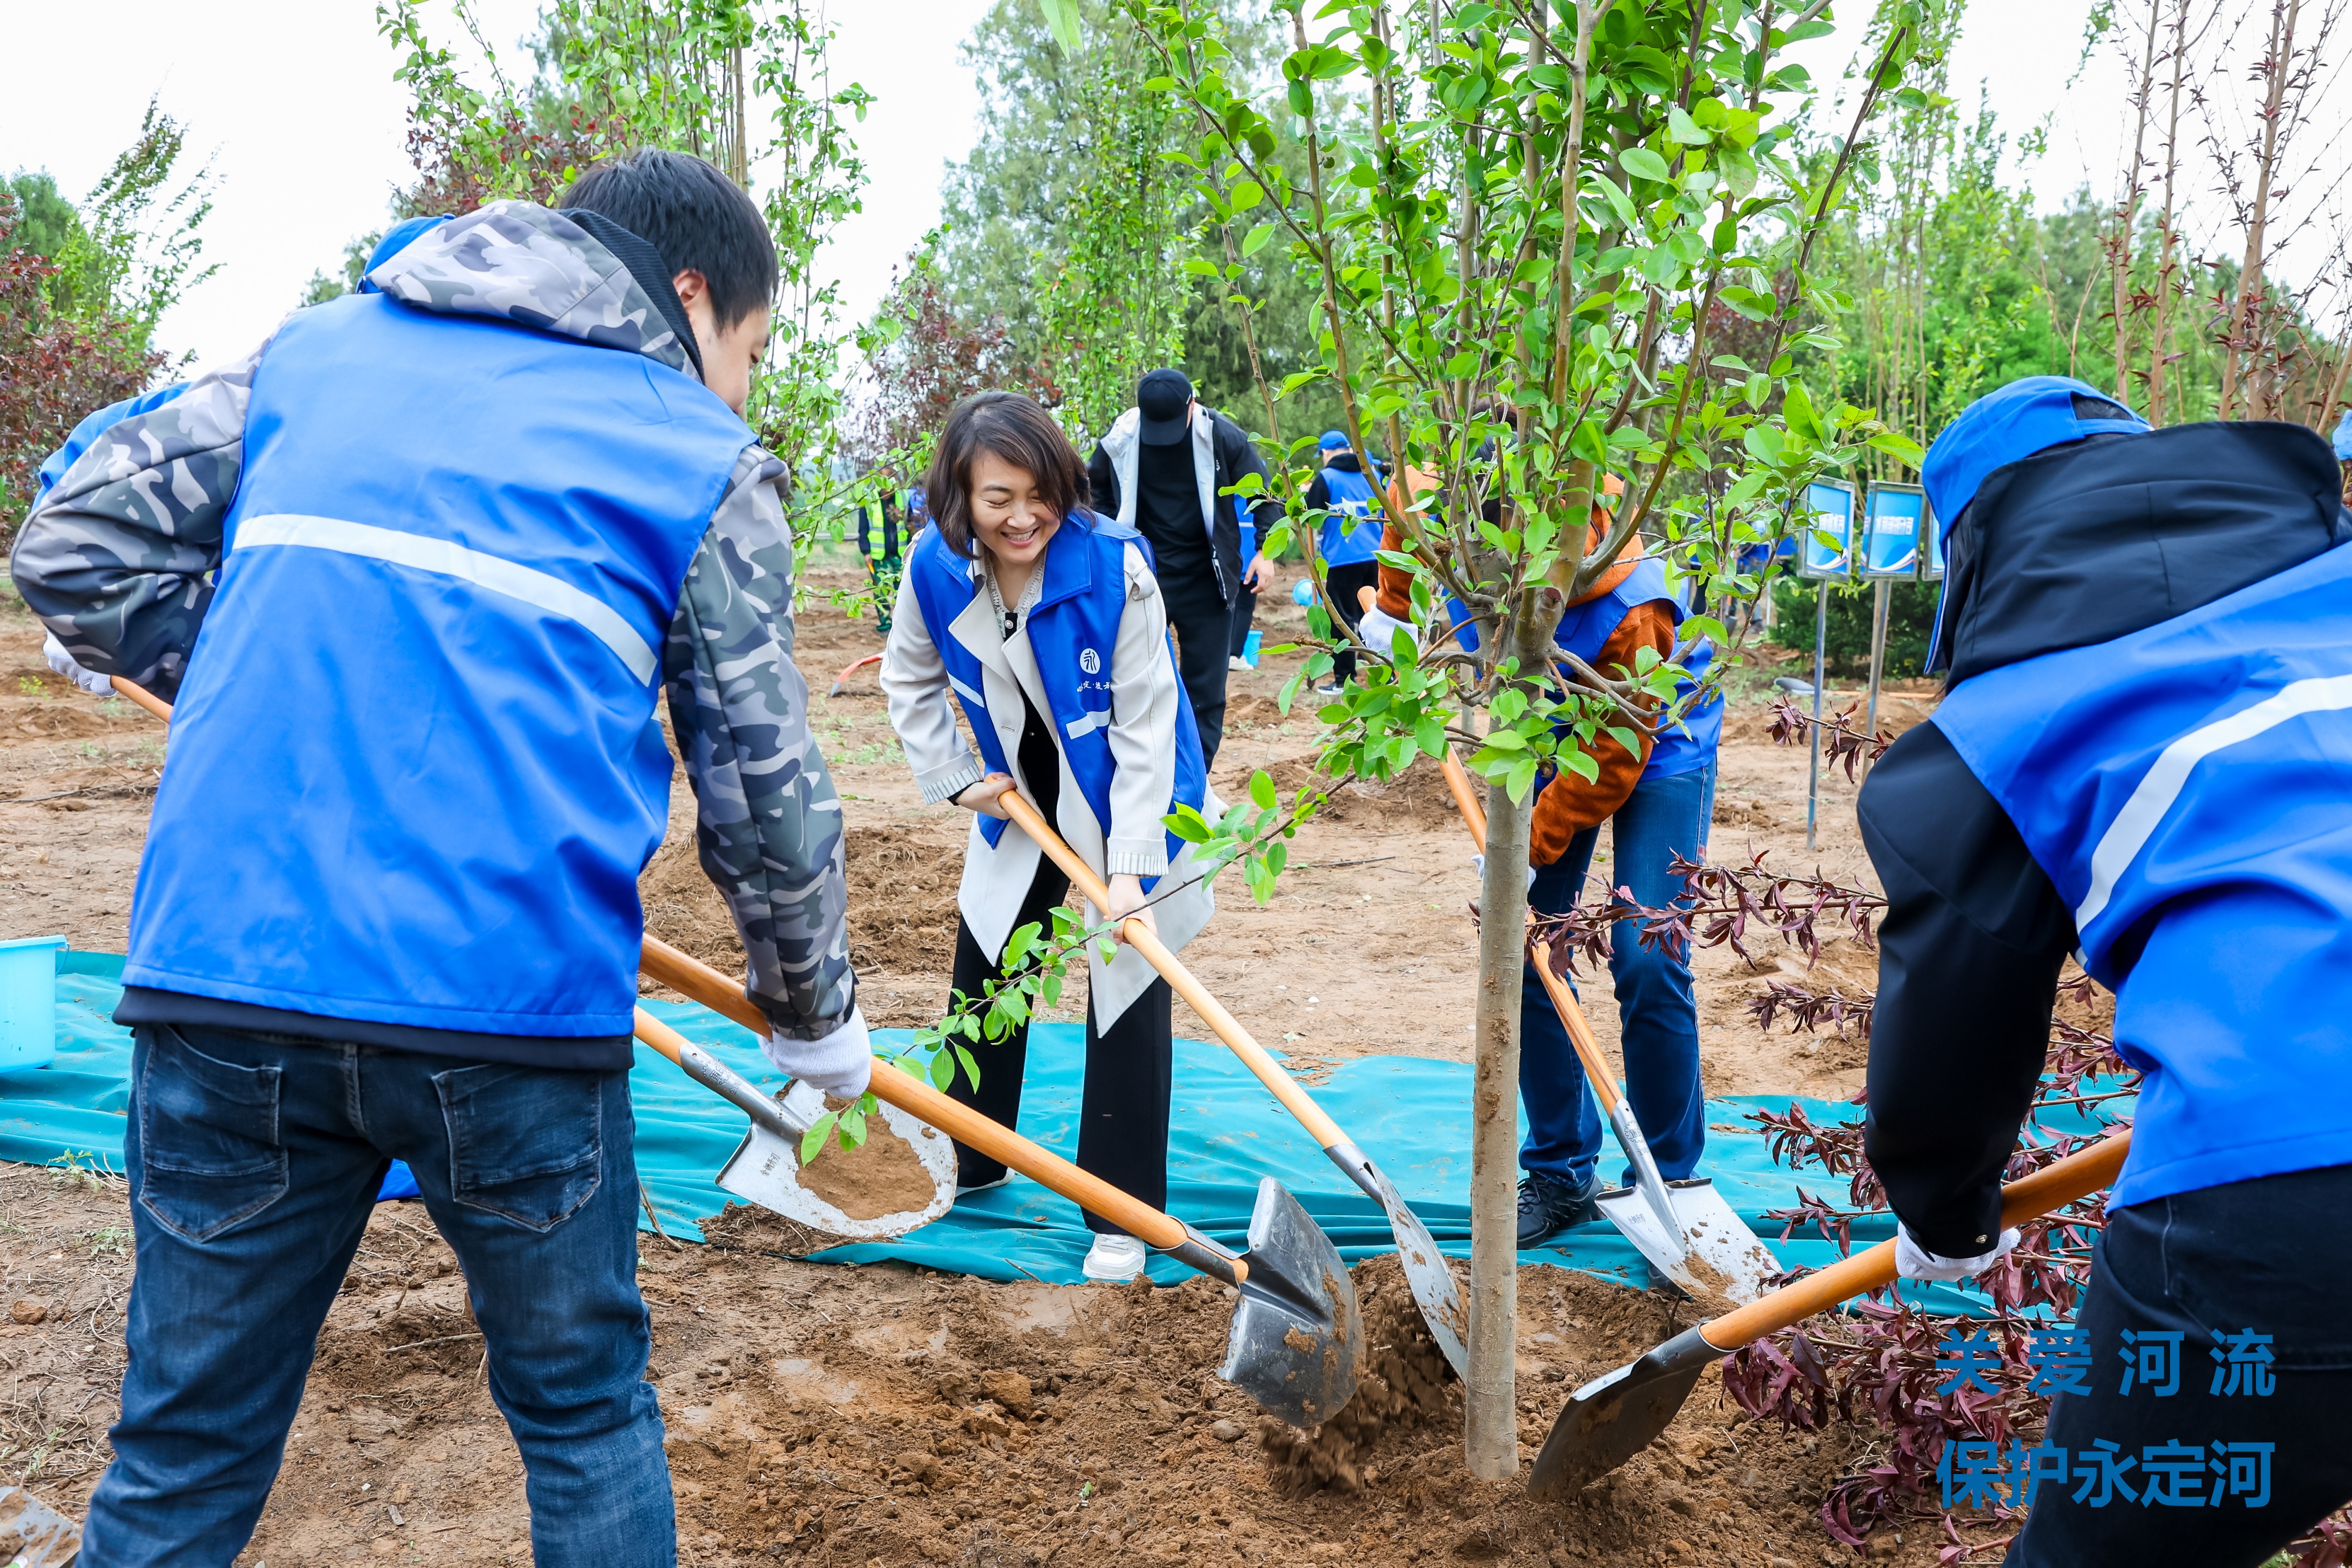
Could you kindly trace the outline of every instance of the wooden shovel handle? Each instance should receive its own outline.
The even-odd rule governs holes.
[[[1529,958],[1566,1028],[1605,1117],[1613,1111],[1621,1095],[1578,1001],[1565,982],[1554,973],[1542,949],[1530,948]],[[1441,754],[1441,766],[1458,809],[1474,837],[1483,846],[1486,831],[1484,813],[1474,794],[1468,775],[1449,744]]]
[[[877,1058],[869,1085],[876,1096],[1117,1225],[1151,1247],[1167,1250],[1187,1239],[1182,1223],[1125,1193]],[[770,1028],[765,1017],[728,977],[654,937],[646,937],[641,961],[643,973],[765,1037]]]
[[[1569,1034],[1605,1119],[1613,1114],[1621,1094],[1577,999],[1566,982],[1553,971],[1546,949],[1530,944],[1528,957]]]
[[[110,677],[113,689],[169,724],[173,716],[173,705],[157,697],[134,682],[119,676]]]
[[[1476,798],[1467,773],[1449,743],[1444,749],[1441,755],[1441,764],[1446,782],[1466,826],[1483,849],[1486,837],[1486,823],[1484,812]]]
[[[1885,1286],[1896,1279],[1895,1242],[1889,1239],[1703,1325],[1702,1337],[1720,1351],[1730,1352],[1868,1290]],[[2131,1133],[2128,1127],[2004,1187],[2000,1225],[2006,1228],[2113,1184],[2128,1153]]]
[[[1322,1147],[1328,1149],[1343,1139],[1342,1131],[1290,1077],[1141,921],[1130,918],[1122,924],[1122,935],[1156,970]],[[996,798],[1012,821],[1027,834],[1097,909],[1108,910],[1108,891],[1101,879],[1074,852],[1028,800],[1009,789]]]

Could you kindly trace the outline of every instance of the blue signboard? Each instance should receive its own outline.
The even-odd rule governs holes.
[[[1919,574],[1921,526],[1926,515],[1925,491],[1916,485],[1874,482],[1867,492],[1864,542],[1862,555],[1862,574],[1867,578],[1914,578]]]
[[[1850,481],[1815,480],[1807,487],[1803,515],[1797,520],[1801,529],[1798,574],[1804,578],[1843,581],[1853,576],[1852,549],[1855,491]]]
[[[1931,507],[1923,507],[1921,525],[1920,577],[1927,581],[1940,581],[1945,575],[1945,561],[1940,525]]]

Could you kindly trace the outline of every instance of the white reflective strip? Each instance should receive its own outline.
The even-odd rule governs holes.
[[[963,700],[986,711],[987,705],[984,697],[979,692],[950,673],[949,678],[951,687]]]
[[[1079,738],[1098,729],[1106,728],[1111,721],[1111,714],[1108,709],[1087,711],[1066,726],[1067,736],[1072,739]]]
[[[2178,739],[2165,749],[2101,837],[2091,858],[2092,882],[2074,916],[2077,931],[2082,932],[2105,910],[2119,879],[2139,854],[2178,799],[2192,769],[2202,760],[2225,748],[2253,738],[2279,725],[2307,714],[2352,709],[2352,675],[2294,681],[2267,700]]]
[[[659,668],[655,651],[620,615],[593,596],[550,574],[442,540],[332,518],[290,514],[276,514],[243,520],[237,529],[235,549],[273,545],[300,546],[381,561],[423,572],[457,578],[579,624],[616,653],[640,682],[651,681]]]

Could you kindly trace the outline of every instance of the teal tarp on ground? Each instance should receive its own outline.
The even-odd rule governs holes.
[[[1241,1246],[1259,1178],[1272,1174],[1291,1189],[1351,1262],[1393,1247],[1385,1216],[1345,1179],[1271,1097],[1221,1045],[1178,1040],[1170,1161],[1171,1211],[1227,1244]],[[120,1170],[131,1047],[128,1031],[111,1023],[122,960],[119,955],[68,952],[60,955],[58,1057],[52,1067],[0,1076],[0,1158],[44,1163],[69,1156]],[[1343,1063],[1313,1093],[1390,1176],[1448,1253],[1468,1254],[1469,1069],[1465,1064],[1378,1055]],[[984,1278],[1075,1284],[1088,1238],[1076,1206],[1019,1176],[1005,1186],[968,1198],[948,1215],[890,1244],[842,1247],[818,1256],[833,1262],[899,1261]],[[729,1199],[710,1180],[741,1137],[746,1119],[643,1047],[631,1079],[639,1172],[669,1234],[699,1238],[696,1220],[718,1214]],[[1786,1264],[1824,1265],[1838,1256],[1832,1243],[1801,1237],[1782,1244],[1762,1213],[1796,1205],[1800,1175],[1774,1165],[1747,1112],[1788,1106],[1790,1096],[1710,1100],[1706,1173]],[[1074,1152],[1083,1041],[1079,1026],[1046,1023],[1034,1028],[1020,1131],[1066,1156]],[[1521,1258],[1644,1285],[1648,1273],[1637,1252],[1607,1224],[1581,1227]],[[696,1005],[655,1003],[648,1007],[763,1088],[782,1087],[748,1031]],[[1841,1102],[1798,1100],[1817,1121],[1848,1121],[1861,1111]],[[1969,1310],[1970,1297],[1939,1286],[1919,1299],[1941,1310]],[[1890,1215],[1856,1223],[1858,1247],[1892,1235]],[[1812,1171],[1801,1179],[1812,1193],[1843,1199],[1843,1184]],[[1183,1266],[1155,1256],[1151,1276],[1167,1283],[1185,1277]],[[877,1031],[877,1049],[906,1040],[906,1031]],[[1613,1143],[1603,1151],[1604,1173],[1622,1168]]]

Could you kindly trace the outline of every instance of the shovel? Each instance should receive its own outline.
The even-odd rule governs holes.
[[[799,1183],[801,1139],[825,1111],[822,1095],[812,1086],[796,1080],[781,1098],[771,1098],[710,1054],[640,1007],[635,1010],[635,1037],[681,1068],[690,1078],[744,1112],[751,1122],[742,1141],[714,1180],[719,1186],[742,1199],[807,1226],[855,1240],[882,1240],[901,1235],[943,1215],[955,1200],[955,1157],[950,1141],[893,1105],[881,1108],[885,1124],[914,1149],[933,1186],[929,1199],[920,1207],[864,1219],[855,1218]]]
[[[1638,1453],[1668,1426],[1709,1362],[1860,1293],[1887,1286],[1896,1279],[1895,1243],[1892,1238],[1708,1322],[1686,1330],[1629,1364],[1585,1384],[1573,1393],[1534,1463],[1529,1489],[1538,1496],[1582,1488]],[[2008,1227],[2111,1185],[2123,1166],[2131,1133],[2126,1128],[2004,1187],[2000,1225]]]
[[[1576,997],[1542,952],[1530,948],[1529,958],[1569,1035],[1594,1094],[1634,1173],[1634,1187],[1604,1190],[1595,1199],[1601,1213],[1636,1247],[1651,1268],[1696,1300],[1750,1301],[1761,1294],[1763,1278],[1780,1271],[1780,1264],[1706,1178],[1664,1182],[1629,1101],[1620,1093]],[[1483,844],[1485,817],[1459,762],[1448,749],[1442,758],[1445,777],[1466,825]]]
[[[1432,1334],[1458,1376],[1467,1379],[1466,1353],[1467,1319],[1453,1273],[1425,1225],[1412,1212],[1389,1179],[1159,940],[1150,927],[1131,919],[1124,924],[1123,936],[1158,971],[1302,1126],[1349,1178],[1383,1208],[1390,1221],[1409,1287]],[[1028,834],[1098,910],[1108,910],[1108,889],[1024,796],[1009,789],[997,798],[1010,818]]]
[[[878,1058],[870,1083],[875,1097],[1037,1182],[1199,1272],[1235,1288],[1238,1296],[1222,1375],[1269,1413],[1302,1429],[1318,1426],[1352,1398],[1364,1350],[1363,1330],[1353,1284],[1333,1244],[1281,1183],[1262,1177],[1248,1229],[1246,1252],[1237,1255],[1181,1220],[1157,1210]],[[646,938],[641,963],[644,973],[762,1035],[767,1022],[728,977],[656,939]]]
[[[828,692],[828,699],[839,697],[845,693],[848,680],[857,670],[870,664],[879,663],[884,656],[879,653],[860,658],[843,668],[836,677]]]

